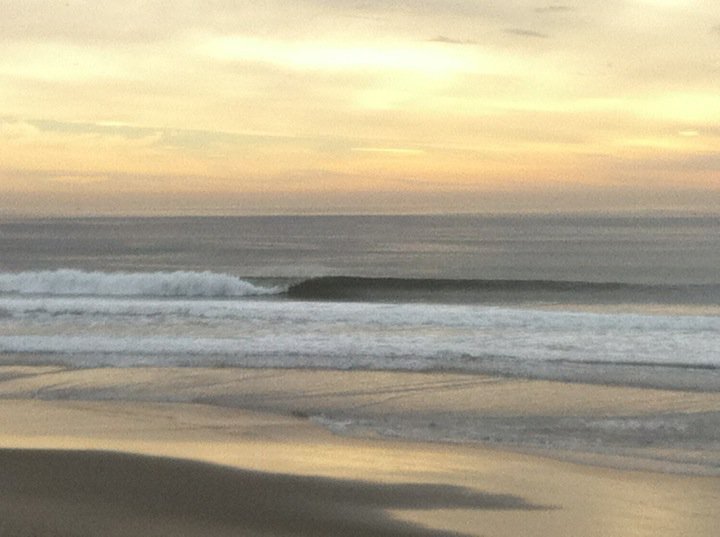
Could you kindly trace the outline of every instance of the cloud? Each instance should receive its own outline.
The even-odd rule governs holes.
[[[36,137],[40,131],[36,126],[28,122],[19,120],[14,120],[10,118],[4,118],[0,117],[0,139],[13,139],[17,140],[30,139]]]
[[[477,44],[477,42],[472,40],[464,40],[451,38],[443,35],[439,35],[427,40],[429,42],[439,43],[450,44],[464,45]]]
[[[254,62],[274,65],[289,69],[304,71],[308,70],[323,71],[359,71],[378,70],[405,71],[430,74],[444,74],[468,71],[473,71],[475,66],[471,59],[455,51],[422,48],[417,46],[400,45],[384,46],[372,43],[320,43],[309,40],[290,41],[250,38],[243,36],[226,36],[208,40],[198,48],[199,53],[216,60],[241,63]]]
[[[67,2],[44,0],[29,0],[20,7],[21,2],[0,6],[0,35],[2,39],[43,40],[61,40],[78,43],[110,41],[151,41],[166,36],[168,28],[166,24],[158,24],[161,20],[156,20],[156,6],[151,3],[147,4],[143,12],[119,4],[87,2],[82,3],[76,2],[71,5]]]
[[[551,5],[543,7],[539,7],[535,9],[535,12],[545,14],[559,13],[573,11],[576,9],[572,7],[565,5]]]
[[[420,149],[414,148],[381,147],[354,147],[350,149],[353,152],[378,153],[383,153],[387,154],[411,156],[416,155],[420,155],[424,153],[424,151]]]
[[[104,44],[119,45],[155,43],[175,39],[192,32],[211,33],[246,32],[271,33],[298,33],[298,26],[312,30],[311,19],[320,12],[315,0],[305,0],[301,8],[289,7],[287,0],[270,0],[261,3],[241,2],[234,0],[150,0],[127,2],[101,2],[90,0],[77,0],[70,2],[55,0],[24,0],[15,2],[0,2],[0,42],[12,40],[62,42],[96,46]],[[306,18],[299,26],[297,16]]]
[[[546,39],[550,37],[549,35],[538,32],[531,30],[519,28],[506,28],[504,31],[505,33],[524,37],[539,38]]]
[[[465,0],[373,0],[302,0],[291,2],[287,0],[268,0],[264,2],[239,2],[235,0],[148,0],[129,2],[101,2],[89,0],[68,2],[56,0],[20,0],[13,2],[0,2],[0,42],[17,40],[76,43],[82,46],[148,44],[177,40],[188,34],[246,34],[294,39],[329,34],[351,35],[355,29],[364,34],[372,23],[374,33],[383,33],[383,22],[392,28],[419,28],[424,24],[433,29],[451,20],[453,25],[499,21],[509,24],[517,18],[519,10],[516,2],[481,2]],[[348,25],[347,17],[358,20]]]
[[[671,172],[720,172],[720,152],[703,152],[701,153],[633,160],[627,163],[628,167],[642,167],[649,170]],[[683,180],[687,181],[689,178],[684,175]],[[718,184],[716,178],[714,183]]]
[[[384,14],[402,14],[408,16],[418,15],[425,16],[429,15],[435,17],[439,15],[450,17],[471,17],[494,18],[515,11],[515,6],[510,2],[483,2],[464,0],[395,0],[391,2],[384,0],[365,0],[361,2],[354,0],[305,0],[304,4],[318,6],[324,12],[339,10],[346,12]]]
[[[56,183],[71,184],[86,185],[106,182],[110,180],[110,177],[103,175],[55,175],[46,179],[50,182]]]

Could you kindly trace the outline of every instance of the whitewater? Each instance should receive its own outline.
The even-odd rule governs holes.
[[[279,289],[263,288],[227,274],[214,274],[208,271],[202,272],[183,271],[142,273],[116,273],[90,272],[66,269],[49,271],[35,271],[15,273],[0,273],[0,293],[15,293],[21,295],[47,294],[52,295],[145,296],[189,296],[245,296],[278,293]]]

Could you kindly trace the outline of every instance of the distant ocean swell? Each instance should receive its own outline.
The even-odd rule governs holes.
[[[281,295],[292,299],[411,302],[481,303],[494,300],[508,301],[545,300],[577,301],[617,303],[720,304],[720,284],[649,285],[625,283],[541,280],[428,279],[351,277],[353,276],[326,276],[266,285],[255,282],[263,279],[261,274],[252,282],[234,275],[211,272],[178,271],[138,272],[107,272],[61,269],[57,270],[0,273],[0,293],[22,295],[73,296],[217,297],[243,297]]]

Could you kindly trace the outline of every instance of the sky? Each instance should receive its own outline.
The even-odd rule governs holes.
[[[0,215],[361,213],[623,211],[720,212],[720,9],[717,0],[496,0],[271,0],[262,2],[234,0],[6,0],[0,3]]]

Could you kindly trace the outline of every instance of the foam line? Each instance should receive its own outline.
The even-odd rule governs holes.
[[[259,286],[232,275],[209,272],[178,271],[172,272],[141,272],[137,273],[119,272],[92,272],[70,269],[61,269],[50,271],[31,271],[15,273],[0,273],[0,292],[24,295],[61,295],[114,296],[208,297],[229,297],[267,295],[280,293],[285,290],[277,287],[269,288]]]

